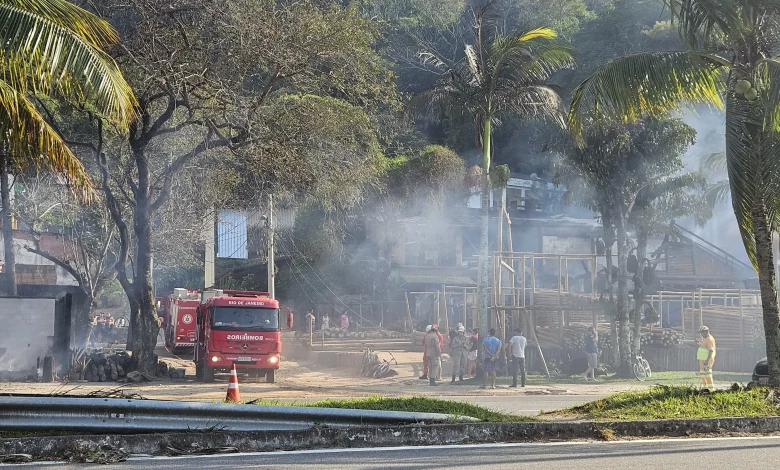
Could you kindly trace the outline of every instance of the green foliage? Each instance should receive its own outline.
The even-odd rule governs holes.
[[[559,166],[559,170],[566,180],[573,182],[567,196],[568,201],[578,202],[602,213],[620,208],[626,212],[649,183],[660,185],[676,178],[683,168],[681,157],[695,139],[695,131],[678,119],[647,119],[637,123],[621,125],[599,125],[592,127],[586,136],[584,147],[573,146],[569,148]],[[585,186],[577,185],[583,181]]]
[[[509,181],[511,175],[510,170],[508,165],[496,165],[490,172],[491,184],[493,188],[505,188]]]
[[[533,418],[506,414],[493,411],[483,407],[466,403],[425,397],[403,397],[399,398],[391,397],[376,396],[367,398],[349,399],[333,399],[304,404],[300,406],[316,407],[339,408],[393,411],[420,412],[449,414],[454,416],[471,417],[487,422],[524,422],[537,421]]]
[[[576,415],[587,419],[602,420],[635,420],[658,419],[677,419],[683,417],[687,419],[694,419],[740,417],[762,417],[778,415],[777,398],[772,390],[764,388],[757,388],[750,390],[717,390],[708,394],[702,394],[695,387],[677,386],[658,386],[647,390],[622,392],[579,406],[571,408],[559,413],[567,416]]]
[[[580,30],[583,25],[597,18],[596,13],[590,9],[587,2],[583,0],[510,0],[509,15],[516,13],[520,24],[529,28],[545,25],[559,32],[562,38],[570,42]]]

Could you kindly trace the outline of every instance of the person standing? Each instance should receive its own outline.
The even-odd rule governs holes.
[[[341,322],[341,329],[345,331],[349,329],[350,323],[349,315],[348,315],[347,311],[344,311],[340,318]]]
[[[429,374],[429,385],[434,386],[440,385],[435,381],[440,375],[441,370],[442,346],[441,335],[439,334],[437,325],[432,325],[430,330],[425,337],[425,346],[428,364]]]
[[[484,389],[487,387],[488,374],[492,380],[491,388],[496,389],[496,375],[500,366],[498,359],[500,354],[502,343],[495,335],[495,329],[489,329],[489,335],[483,340],[482,347],[484,359],[483,366],[485,372],[483,380],[483,385],[479,388]]]
[[[305,318],[309,325],[309,329],[310,331],[314,330],[315,326],[315,322],[316,320],[315,315],[314,315],[312,310],[308,310],[306,315]]]
[[[712,370],[716,353],[716,345],[714,337],[711,335],[707,326],[701,326],[699,330],[701,335],[702,339],[699,343],[699,347],[697,353],[697,359],[699,362],[699,372],[702,378],[702,384],[704,388],[711,388],[714,386]]]
[[[595,371],[598,366],[598,350],[597,346],[598,340],[598,335],[595,327],[591,326],[588,330],[588,333],[584,336],[585,344],[585,351],[587,359],[588,368],[583,376],[587,380],[599,381],[597,380],[595,375]]]
[[[427,325],[425,329],[425,334],[422,341],[423,349],[423,374],[418,379],[424,380],[428,379],[429,367],[427,356],[427,342],[426,344],[427,335],[430,333],[432,325]]]
[[[329,316],[326,312],[321,318],[321,329],[324,330],[328,330],[330,326],[329,325],[330,320]]]
[[[470,345],[470,349],[468,355],[468,361],[466,375],[473,378],[476,374],[476,365],[478,350],[480,346],[478,334],[469,335]]]
[[[468,359],[468,354],[471,347],[471,339],[465,336],[465,327],[462,325],[458,325],[456,332],[456,336],[450,342],[452,362],[453,366],[451,383],[455,383],[456,376],[459,376],[459,381],[463,381],[464,376]]]
[[[522,334],[521,329],[514,329],[514,336],[511,337],[507,348],[509,351],[512,363],[512,371],[513,381],[510,387],[515,388],[519,385],[517,385],[518,372],[520,373],[521,381],[521,386],[525,388],[526,381],[525,358],[525,351],[527,344],[527,339]]]

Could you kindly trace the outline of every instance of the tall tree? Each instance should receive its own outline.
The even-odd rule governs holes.
[[[701,101],[726,109],[726,155],[732,202],[746,250],[758,273],[761,293],[770,385],[780,386],[780,313],[778,303],[776,268],[772,248],[772,232],[777,229],[777,208],[780,161],[780,60],[773,55],[780,44],[780,4],[772,0],[665,0],[688,51],[634,54],[613,61],[584,81],[575,92],[569,118],[574,134],[580,136],[585,120],[594,115],[635,120],[646,113],[657,114],[676,109],[682,104]]]
[[[390,77],[372,46],[377,34],[356,9],[317,1],[240,0],[228,2],[213,0],[183,0],[174,4],[163,0],[84,1],[118,28],[124,40],[116,55],[139,98],[139,118],[131,125],[128,139],[115,139],[100,121],[95,121],[97,136],[85,145],[96,155],[102,189],[121,244],[116,268],[119,280],[129,300],[131,333],[128,346],[139,369],[150,372],[155,367],[153,351],[158,331],[151,281],[154,223],[176,189],[176,184],[200,184],[192,181],[180,181],[183,169],[198,159],[209,159],[209,166],[202,171],[204,178],[220,179],[228,172],[239,185],[251,184],[256,199],[260,191],[286,185],[315,186],[318,176],[314,170],[325,167],[347,173],[357,161],[372,159],[381,154],[375,140],[362,139],[364,123],[372,123],[366,112],[383,106],[396,98]],[[328,133],[340,123],[360,123],[352,131],[335,139]],[[312,121],[331,123],[321,134],[307,132]],[[333,191],[350,189],[345,186],[330,185]],[[319,148],[318,161],[310,158]],[[301,133],[292,132],[290,126],[297,126]]]
[[[707,202],[707,193],[708,189],[706,180],[702,175],[695,173],[678,174],[683,166],[681,155],[670,154],[669,168],[665,175],[659,175],[639,191],[633,208],[629,216],[629,222],[636,234],[636,271],[632,273],[634,287],[632,291],[634,305],[632,319],[632,336],[631,351],[632,355],[639,354],[641,345],[640,340],[641,318],[646,309],[646,297],[647,289],[654,281],[654,266],[647,253],[649,236],[656,234],[668,233],[670,220],[692,216],[697,223],[703,223],[711,217],[711,209]]]
[[[0,4],[0,40],[3,53],[3,63],[0,67],[0,199],[2,206],[6,294],[16,296],[15,263],[11,217],[9,174],[28,168],[47,168],[66,177],[80,190],[92,191],[89,177],[78,159],[36,108],[34,97],[53,96],[89,107],[125,129],[134,117],[135,98],[114,62],[103,50],[118,42],[118,36],[108,23],[96,16],[64,0],[2,0]]]
[[[492,129],[500,123],[501,117],[510,116],[523,120],[549,119],[563,126],[562,106],[560,98],[554,89],[546,85],[546,81],[554,71],[571,66],[573,61],[569,48],[556,40],[557,35],[552,29],[542,28],[524,32],[504,32],[501,28],[501,13],[495,3],[490,0],[474,17],[472,42],[465,45],[462,60],[452,61],[434,49],[420,52],[423,62],[439,74],[440,79],[432,90],[421,95],[431,118],[438,119],[459,115],[469,116],[474,120],[478,142],[482,150],[481,207],[481,229],[478,270],[479,326],[483,331],[488,327],[489,227],[489,196],[491,188]]]
[[[617,279],[613,274],[612,269],[608,269],[608,282],[617,284],[615,299],[616,305],[617,334],[615,344],[619,351],[618,373],[628,377],[631,373],[631,332],[629,296],[628,286],[632,277],[629,272],[628,261],[631,242],[628,235],[631,214],[635,211],[637,204],[648,204],[655,199],[654,192],[672,186],[682,168],[681,156],[694,141],[696,132],[681,121],[672,119],[661,120],[646,119],[633,124],[603,124],[591,126],[584,138],[585,145],[569,149],[565,155],[562,170],[569,178],[582,179],[589,191],[574,198],[587,204],[590,199],[591,208],[600,211],[605,228],[605,235],[614,231],[617,256]]]

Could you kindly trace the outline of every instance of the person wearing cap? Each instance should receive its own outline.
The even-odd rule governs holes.
[[[428,364],[429,376],[429,385],[434,386],[440,385],[436,381],[440,376],[441,370],[442,348],[442,336],[438,331],[438,326],[434,324],[426,335],[425,338],[425,347]]]
[[[459,324],[456,330],[456,335],[452,340],[450,344],[450,353],[452,360],[452,378],[451,383],[455,383],[456,377],[459,377],[459,381],[463,381],[464,376],[468,359],[468,354],[471,347],[471,340],[465,334],[465,327]]]
[[[699,373],[702,378],[702,385],[706,388],[712,388],[714,384],[712,370],[716,353],[716,345],[714,337],[711,335],[707,326],[701,326],[699,330],[702,338],[699,343],[699,347],[697,353],[697,359],[699,362]]]

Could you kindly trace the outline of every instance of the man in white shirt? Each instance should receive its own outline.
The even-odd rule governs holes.
[[[525,359],[525,351],[527,344],[527,339],[522,334],[521,329],[514,329],[514,335],[510,340],[507,346],[512,365],[513,384],[509,387],[516,388],[517,386],[518,371],[520,373],[521,379],[521,386],[525,387],[526,380]]]

